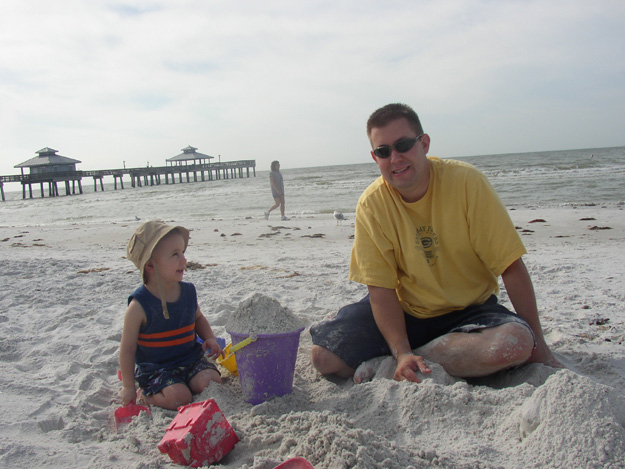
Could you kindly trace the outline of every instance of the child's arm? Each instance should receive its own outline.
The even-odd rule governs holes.
[[[145,314],[142,307],[137,301],[133,299],[127,309],[125,315],[124,324],[120,346],[119,362],[122,378],[122,388],[120,392],[121,401],[124,406],[130,403],[134,403],[136,399],[136,391],[134,375],[135,361],[135,355],[140,327],[146,320]]]
[[[210,347],[211,353],[208,355],[212,358],[215,358],[219,356],[225,357],[225,355],[218,343],[210,325],[198,306],[196,313],[195,328],[197,335],[204,341],[202,345],[204,352]]]

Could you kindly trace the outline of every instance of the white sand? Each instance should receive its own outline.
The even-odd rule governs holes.
[[[431,378],[418,385],[384,379],[393,362],[383,359],[377,378],[363,385],[324,379],[309,365],[310,337],[307,329],[302,333],[293,393],[253,407],[243,401],[237,379],[224,371],[225,383],[208,388],[196,400],[214,398],[242,440],[222,462],[228,468],[270,468],[292,457],[302,456],[319,468],[496,467],[625,467],[625,213],[617,206],[512,210],[518,228],[531,231],[523,236],[529,252],[525,259],[534,281],[547,340],[570,369],[558,371],[536,364],[475,382],[452,379],[437,365]],[[112,414],[119,405],[116,371],[119,343],[127,295],[138,285],[139,275],[124,257],[126,243],[138,223],[76,226],[69,228],[0,226],[1,285],[0,308],[0,403],[0,467],[108,467],[141,468],[178,467],[156,448],[175,412],[154,408],[151,420],[142,415],[115,433]],[[201,307],[219,336],[227,336],[224,326],[241,301],[257,291],[273,297],[308,325],[334,314],[340,306],[362,298],[366,288],[346,280],[354,214],[347,214],[350,221],[338,226],[332,215],[293,218],[286,223],[256,219],[211,220],[189,226],[184,219],[170,220],[192,229],[187,258],[198,265],[184,277],[197,285]],[[592,226],[613,228],[589,230]]]

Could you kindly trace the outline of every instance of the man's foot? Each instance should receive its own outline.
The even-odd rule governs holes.
[[[289,218],[283,215],[281,218],[281,221],[288,221],[289,219]]]
[[[382,363],[385,359],[390,357],[382,356],[371,359],[360,364],[355,371],[353,378],[353,380],[356,384],[360,384],[372,380],[377,373]],[[392,374],[391,377],[392,380]]]
[[[266,220],[268,220],[270,212],[269,211],[265,211],[264,214]]]

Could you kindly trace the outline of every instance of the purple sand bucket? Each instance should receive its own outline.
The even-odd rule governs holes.
[[[257,334],[257,339],[236,352],[236,360],[242,391],[245,401],[254,405],[259,404],[273,397],[281,396],[292,392],[294,375],[300,335],[304,328],[292,332],[276,334]],[[248,334],[241,334],[228,331],[232,338],[232,343],[235,345],[248,337]]]

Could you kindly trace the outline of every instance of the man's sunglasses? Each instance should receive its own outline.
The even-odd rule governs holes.
[[[423,133],[415,138],[405,138],[401,139],[392,145],[385,145],[378,147],[373,150],[374,155],[380,158],[384,159],[389,157],[394,149],[399,153],[406,153],[423,137]]]

